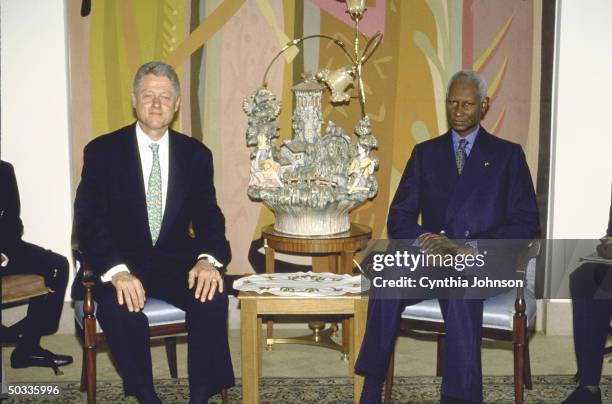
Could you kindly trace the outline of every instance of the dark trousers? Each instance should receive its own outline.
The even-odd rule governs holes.
[[[482,331],[482,322],[483,300],[472,300],[452,299],[439,301],[445,322],[446,337],[441,392],[442,397],[464,400],[468,402],[483,402],[480,346]],[[418,303],[420,300],[371,298],[369,302],[367,323],[363,343],[355,367],[358,374],[380,380],[385,378],[391,355],[394,350],[399,328],[400,316],[406,306]]]
[[[51,289],[52,293],[30,299],[26,317],[9,328],[12,333],[18,333],[22,335],[16,346],[27,350],[38,347],[41,335],[48,335],[53,333],[57,330],[63,306],[69,271],[69,265],[67,259],[61,255],[26,242],[21,242],[4,252],[9,260],[7,267],[0,270],[0,275],[31,274],[36,274],[44,277],[46,286]]]
[[[202,303],[194,298],[192,291],[186,291],[184,300],[178,301],[173,297],[164,296],[164,291],[148,289],[144,286],[148,297],[153,297],[168,301],[186,311],[186,321],[188,336],[188,367],[191,403],[205,403],[209,397],[223,389],[234,386],[234,377],[228,343],[227,326],[228,299],[226,294],[216,294],[213,300]],[[153,391],[153,380],[147,317],[141,312],[129,312],[125,305],[117,304],[115,289],[107,284],[95,288],[95,299],[98,305],[97,317],[102,327],[113,358],[123,379],[126,394],[135,394],[141,391]]]
[[[598,385],[600,381],[605,343],[610,330],[610,322],[612,315],[612,266],[603,264],[587,263],[582,265],[570,275],[570,288],[572,297],[574,343],[578,370],[580,376],[579,385]]]

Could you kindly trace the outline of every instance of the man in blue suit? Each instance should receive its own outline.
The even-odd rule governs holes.
[[[389,236],[393,239],[417,239],[422,250],[428,254],[475,254],[474,245],[456,243],[452,239],[520,239],[534,237],[540,229],[534,190],[525,157],[520,145],[493,136],[479,125],[489,106],[486,84],[482,78],[472,71],[463,70],[456,73],[449,82],[446,100],[447,117],[451,130],[445,134],[415,146],[391,205],[387,223]],[[480,348],[483,300],[450,299],[439,300],[445,323],[446,336],[441,393],[441,403],[463,403],[482,402],[482,379],[480,363]],[[361,403],[376,403],[380,401],[382,386],[398,332],[400,316],[406,305],[415,304],[418,300],[370,298],[366,335],[355,367],[356,372],[365,376],[365,383],[361,398]]]
[[[188,368],[191,403],[205,403],[210,396],[235,384],[227,338],[228,297],[224,291],[221,270],[231,259],[229,244],[225,237],[225,219],[216,201],[211,151],[198,141],[168,128],[180,106],[180,86],[174,68],[162,62],[150,62],[140,67],[133,80],[132,101],[138,122],[92,140],[85,148],[82,175],[75,202],[75,219],[79,246],[99,280],[94,290],[94,298],[98,305],[97,316],[103,329],[112,355],[123,379],[126,394],[135,396],[142,403],[160,403],[154,390],[147,318],[142,312],[146,297],[154,297],[169,302],[185,311],[188,336]]]

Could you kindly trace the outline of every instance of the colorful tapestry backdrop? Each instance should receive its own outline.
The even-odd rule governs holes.
[[[231,242],[234,258],[229,270],[236,274],[254,271],[246,257],[252,242],[260,237],[260,227],[273,221],[273,215],[259,203],[250,201],[246,194],[249,177],[249,150],[245,144],[246,117],[241,108],[242,100],[260,86],[265,68],[277,51],[291,38],[317,33],[326,33],[351,43],[353,28],[342,1],[329,0],[93,0],[90,16],[80,16],[81,0],[69,0],[69,19],[73,182],[75,190],[80,175],[83,147],[90,139],[135,121],[130,102],[131,80],[138,65],[150,60],[164,60],[176,67],[182,83],[182,105],[173,128],[202,140],[213,152],[215,159],[215,180],[219,201],[227,220],[227,237]],[[541,0],[368,0],[365,18],[360,25],[361,32],[368,37],[379,31],[384,33],[384,41],[364,68],[368,111],[379,143],[379,192],[375,199],[352,212],[352,220],[373,227],[375,238],[386,238],[385,224],[387,210],[413,145],[447,131],[444,103],[445,86],[449,77],[459,68],[471,68],[481,73],[489,83],[492,106],[482,125],[499,136],[523,144],[535,182],[537,170],[540,108]],[[307,41],[289,64],[286,59],[278,59],[269,76],[269,88],[282,100],[281,139],[291,136],[292,88],[304,70],[314,71],[326,67],[334,69],[346,64],[343,55],[328,42]],[[324,121],[332,120],[351,133],[359,115],[358,102],[348,106],[324,108]]]

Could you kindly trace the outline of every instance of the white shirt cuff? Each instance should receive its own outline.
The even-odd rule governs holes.
[[[9,259],[5,254],[1,253],[0,254],[3,259],[1,265],[0,263],[0,267],[7,267],[8,265]]]
[[[112,280],[112,276],[120,272],[126,272],[130,273],[129,269],[128,268],[125,264],[120,264],[111,268],[103,274],[100,278],[102,282],[106,283],[111,281]]]
[[[198,256],[198,260],[205,258],[216,268],[219,268],[223,267],[223,264],[222,264],[211,255],[207,254],[201,254]]]

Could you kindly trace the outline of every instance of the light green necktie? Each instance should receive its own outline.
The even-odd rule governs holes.
[[[159,145],[154,143],[149,146],[153,153],[153,158],[151,170],[148,181],[148,186],[146,198],[148,216],[149,226],[153,244],[154,246],[160,233],[162,218],[162,185],[160,164],[159,157]]]

